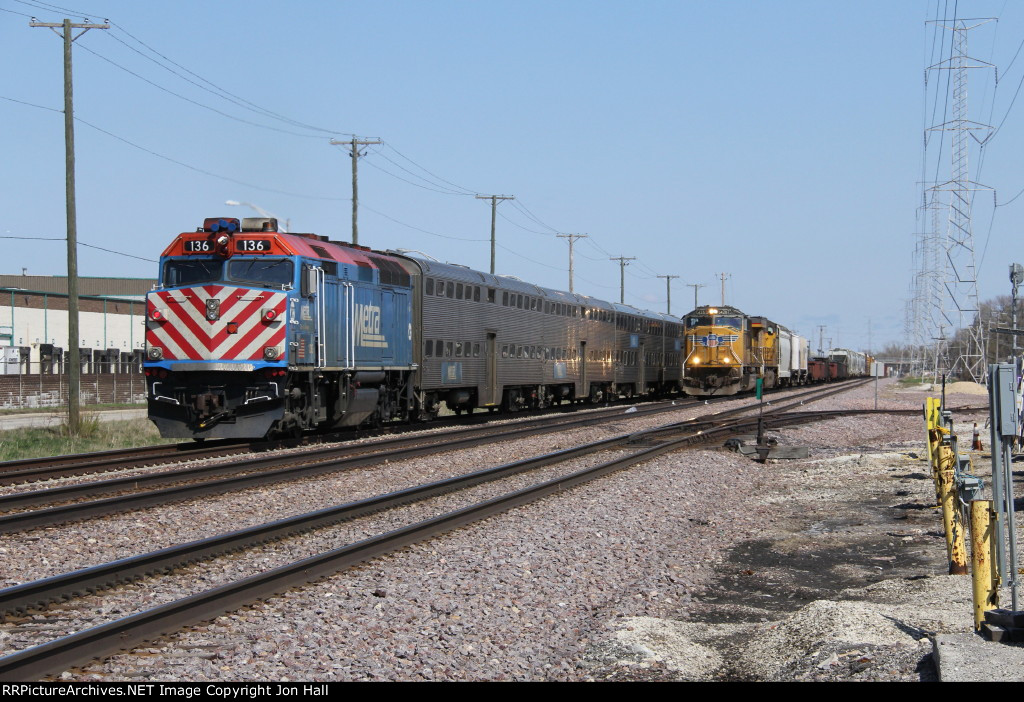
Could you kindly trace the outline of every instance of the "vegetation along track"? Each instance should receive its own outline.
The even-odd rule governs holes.
[[[311,582],[368,559],[587,481],[693,443],[748,430],[757,420],[751,417],[729,422],[727,416],[752,410],[748,407],[613,437],[558,452],[287,519],[9,588],[0,592],[0,609],[9,615],[46,606],[51,603],[194,562],[372,513],[426,500],[431,497],[580,458],[585,455],[615,449],[620,454],[610,460],[560,475],[368,538],[289,563],[113,621],[0,658],[0,680],[24,680],[48,675],[216,616],[295,586]],[[835,416],[836,412],[801,412],[798,418],[776,416],[800,402],[768,408],[765,415],[770,426]],[[96,608],[86,604],[90,614]]]

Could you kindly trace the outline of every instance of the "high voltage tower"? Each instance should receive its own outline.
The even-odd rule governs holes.
[[[947,107],[952,113],[952,120],[928,127],[927,132],[951,132],[951,174],[949,180],[926,187],[921,212],[922,220],[930,214],[931,223],[919,228],[914,255],[915,270],[909,313],[908,330],[919,349],[928,346],[928,341],[939,339],[930,365],[925,358],[916,359],[922,366],[931,365],[938,372],[941,358],[947,354],[941,346],[949,342],[939,330],[946,328],[961,329],[962,343],[957,346],[955,359],[951,358],[950,372],[962,371],[974,381],[983,382],[985,375],[985,355],[983,330],[977,320],[980,312],[971,212],[973,193],[991,189],[969,180],[969,136],[981,145],[988,137],[979,138],[978,133],[991,133],[992,127],[968,120],[968,70],[978,68],[994,68],[991,64],[969,57],[967,53],[967,32],[992,20],[988,19],[956,19],[931,22],[952,33],[950,57],[928,67],[925,73],[926,89],[929,72],[948,71],[951,90]],[[925,150],[929,142],[926,132]]]

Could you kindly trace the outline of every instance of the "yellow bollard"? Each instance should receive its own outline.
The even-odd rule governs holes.
[[[970,504],[972,555],[972,583],[975,630],[979,630],[983,621],[985,612],[999,607],[999,577],[996,569],[992,551],[992,519],[993,513],[991,500],[974,500]]]
[[[946,536],[950,575],[963,575],[968,573],[966,549],[963,527],[957,503],[957,495],[953,477],[954,473],[952,465],[953,461],[952,449],[945,445],[940,448],[940,501],[942,509],[944,528]]]

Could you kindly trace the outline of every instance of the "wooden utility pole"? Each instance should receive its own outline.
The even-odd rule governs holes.
[[[698,308],[698,289],[702,287],[707,287],[703,284],[687,284],[687,286],[694,288],[694,309]]]
[[[490,269],[491,275],[495,274],[496,246],[496,238],[495,234],[496,222],[496,208],[499,200],[515,200],[514,196],[496,195],[475,195],[476,199],[487,199],[491,200],[492,211],[491,224],[491,246]]]
[[[656,277],[667,279],[666,280],[667,292],[667,314],[671,315],[671,279],[678,278],[681,276],[675,275],[660,275]]]
[[[46,23],[38,22],[33,19],[29,27],[48,27],[64,39],[64,111],[65,133],[67,256],[68,279],[68,319],[69,373],[68,426],[70,434],[77,437],[80,430],[80,389],[81,377],[77,257],[77,228],[75,190],[75,163],[72,65],[72,43],[90,29],[109,29],[110,24],[73,23],[67,18],[61,23]],[[72,38],[72,29],[82,29],[79,34]],[[63,32],[56,32],[57,28],[61,28]]]
[[[575,239],[589,237],[585,234],[555,234],[559,238],[567,238],[569,242],[569,293],[574,292],[574,263],[573,246]]]
[[[732,275],[724,273],[720,273],[721,283],[721,305],[725,307],[725,281]]]
[[[358,188],[357,165],[359,157],[365,155],[366,151],[359,152],[359,146],[376,145],[382,144],[380,138],[361,140],[354,136],[350,141],[343,141],[331,140],[330,145],[345,145],[349,146],[349,151],[352,161],[352,244],[358,245],[358,226],[357,222],[358,200]]]
[[[624,305],[624,272],[625,268],[628,264],[628,261],[636,260],[636,257],[621,257],[611,257],[610,260],[620,262],[620,303]]]

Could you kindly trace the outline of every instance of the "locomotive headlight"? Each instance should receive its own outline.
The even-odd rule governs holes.
[[[206,318],[210,321],[217,321],[220,317],[220,299],[206,299]]]
[[[280,356],[281,351],[279,347],[275,346],[268,346],[264,348],[263,353],[265,360],[277,360]]]
[[[156,361],[162,360],[164,353],[162,347],[154,346],[150,346],[147,350],[147,356],[149,360]]]

